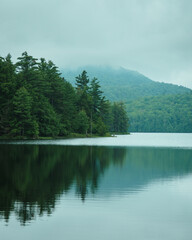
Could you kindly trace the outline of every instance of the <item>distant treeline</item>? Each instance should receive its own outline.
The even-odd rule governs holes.
[[[126,105],[128,113],[130,120],[130,131],[133,132],[192,132],[192,93],[185,93],[185,94],[150,97],[141,98],[137,100],[128,102]]]
[[[101,90],[99,82],[96,77],[90,80],[85,70],[80,75],[76,77],[76,87],[74,87],[62,77],[58,69],[52,61],[46,61],[43,57],[39,60],[30,56],[25,51],[15,64],[11,61],[11,56],[9,53],[6,58],[0,57],[0,136],[26,138],[36,138],[40,136],[44,137],[53,136],[68,136],[72,133],[105,135],[108,132],[119,132],[124,133],[128,131],[128,119],[124,104],[120,102],[111,103],[106,99]]]

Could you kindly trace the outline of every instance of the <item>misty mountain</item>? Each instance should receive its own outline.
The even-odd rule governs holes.
[[[127,70],[127,69],[119,67],[120,68],[114,68],[106,66],[86,66],[73,70],[64,69],[61,71],[65,79],[75,85],[75,77],[79,75],[83,70],[86,70],[90,80],[95,77],[99,80],[103,91],[106,98],[112,101],[126,101],[133,100],[137,99],[141,97],[154,96],[166,95],[175,94],[189,93],[191,90],[185,87],[172,84],[156,82],[143,75],[136,71]]]

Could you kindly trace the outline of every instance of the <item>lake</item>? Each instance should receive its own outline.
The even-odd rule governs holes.
[[[79,139],[24,141],[0,141],[0,235],[2,240],[21,239],[34,239],[49,240],[53,239],[88,240],[114,240],[118,239],[151,240],[192,240],[192,134],[146,133],[133,133],[129,135],[120,135],[108,138],[89,138]]]

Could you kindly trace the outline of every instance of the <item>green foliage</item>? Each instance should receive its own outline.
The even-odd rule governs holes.
[[[192,132],[192,94],[188,94],[173,95],[154,97],[143,98],[135,101],[131,101],[126,104],[127,111],[130,119],[130,131],[135,132]]]
[[[77,76],[76,79],[76,85],[78,90],[83,91],[87,91],[88,89],[89,77],[88,79],[87,72],[84,70],[81,75]]]
[[[39,60],[31,56],[25,51],[14,65],[11,61],[11,56],[9,55],[5,58],[0,57],[0,136],[5,136],[27,138],[47,137],[52,136],[67,136],[73,133],[90,134],[94,133],[104,135],[110,127],[110,119],[112,119],[110,105],[102,94],[101,88],[99,82],[95,77],[89,82],[89,78],[85,69],[76,79],[76,89],[64,79],[58,69],[52,61],[46,61],[43,57]]]
[[[13,108],[12,103],[12,99],[15,93],[16,85],[16,80],[15,67],[11,61],[11,56],[9,53],[5,59],[1,57],[0,58],[0,135],[7,134],[10,132],[10,124],[11,116]]]
[[[87,134],[87,131],[89,127],[89,119],[85,111],[83,110],[82,110],[78,113],[77,120],[77,131],[78,133]]]
[[[89,85],[88,87],[89,79],[86,71],[83,71],[82,74],[77,77],[76,78],[76,85],[77,85],[76,89],[77,97],[77,105],[78,111],[82,111],[82,110],[86,112],[87,116],[90,116],[91,114],[91,106],[92,100],[88,90],[89,90]]]
[[[100,111],[102,106],[101,104],[103,99],[102,97],[102,93],[104,93],[100,90],[100,86],[98,80],[95,78],[93,78],[91,82],[90,90],[89,91],[91,95],[92,99],[91,110],[92,108],[92,114],[97,115]]]
[[[62,104],[62,108],[61,110],[62,114],[61,116],[62,128],[59,135],[66,135],[70,133],[75,131],[76,125],[76,121],[75,121],[77,113],[77,107],[76,100],[77,96],[76,95],[75,90],[69,82],[65,81],[64,82],[63,97]]]
[[[101,88],[99,82],[95,76],[91,81],[89,86],[89,78],[86,71],[83,71],[82,74],[77,77],[76,78],[76,82],[77,88],[76,86],[77,98],[77,108],[79,112],[78,118],[77,122],[81,122],[80,126],[85,123],[87,122],[86,126],[87,124],[86,134],[89,129],[90,134],[94,134],[105,135],[107,131],[107,129],[110,129],[110,125],[108,125],[109,111],[110,107],[108,107],[107,102],[102,94]],[[85,132],[85,126],[77,128],[79,133],[81,133]],[[79,120],[82,118],[84,120]]]
[[[27,52],[22,53],[22,55],[23,56],[18,58],[19,61],[15,64],[17,73],[18,73],[17,76],[18,87],[25,87],[30,92],[31,92],[37,89],[37,85],[36,84],[38,76],[37,75],[37,67],[38,67],[37,63],[37,59],[32,57],[33,56],[29,56]]]
[[[104,123],[100,117],[97,121],[96,126],[96,133],[101,136],[104,136],[107,132],[107,128],[105,124]]]
[[[111,108],[112,114],[112,119],[111,130],[112,132],[121,133],[127,133],[128,131],[128,123],[129,119],[128,119],[124,103],[122,102],[116,102],[118,103],[114,103]]]
[[[122,101],[126,103],[126,108],[130,121],[130,126],[129,131],[136,132],[192,132],[191,108],[192,110],[191,102],[192,102],[190,97],[191,89],[171,84],[156,82],[153,81],[141,74],[137,72],[121,68],[116,69],[109,67],[97,67],[91,66],[86,68],[88,69],[90,78],[97,76],[100,80],[100,84],[107,98],[111,101]],[[118,131],[115,121],[112,117],[112,109],[107,103],[104,103],[105,113],[100,113],[105,124],[110,127],[111,132],[115,127]],[[73,79],[76,73],[75,71],[65,71],[65,76],[71,83],[75,83]],[[81,69],[76,70],[80,71]]]
[[[34,103],[33,107],[34,107],[33,113],[35,116],[39,126],[39,135],[42,136],[53,136],[53,137],[58,135],[60,127],[58,117],[54,110],[54,109],[50,103],[49,103],[48,99],[43,96],[39,95],[41,96],[36,97]]]
[[[130,126],[129,131],[134,132],[192,132],[191,108],[192,110],[191,102],[192,102],[190,97],[191,89],[171,84],[156,82],[153,81],[141,74],[137,72],[121,68],[101,67],[91,66],[87,68],[90,77],[97,76],[100,80],[100,84],[107,98],[112,101],[124,101],[126,104],[127,113],[130,120]],[[74,83],[73,79],[76,73],[76,72],[65,71],[65,77],[72,83]],[[111,126],[112,119],[105,116],[105,120],[104,122]],[[78,69],[79,72],[82,69]],[[109,116],[113,116],[110,113]]]
[[[11,124],[11,135],[22,136],[22,137],[27,136],[38,136],[38,125],[36,121],[32,119],[31,109],[32,105],[32,100],[27,90],[23,87],[19,88],[21,89],[18,89],[14,97],[13,98],[13,120]]]

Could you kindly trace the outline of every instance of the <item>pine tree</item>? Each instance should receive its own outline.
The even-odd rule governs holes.
[[[80,111],[85,111],[86,114],[88,118],[91,118],[91,112],[92,100],[91,96],[89,92],[89,85],[88,87],[89,79],[86,71],[83,71],[82,74],[77,77],[76,78],[76,88],[77,100],[76,105],[77,103],[77,110]]]
[[[35,98],[35,99],[33,107],[33,113],[39,126],[39,132],[40,136],[57,136],[59,133],[60,129],[59,120],[57,115],[54,110],[54,109],[50,103],[49,102],[47,98],[41,95],[40,95]]]
[[[92,112],[93,116],[96,115],[98,115],[101,109],[102,95],[103,92],[100,89],[99,80],[98,82],[97,78],[93,78],[91,82],[90,91],[89,90],[92,100]]]
[[[19,57],[18,60],[19,60],[16,64],[16,69],[18,78],[17,82],[18,80],[19,87],[25,87],[28,91],[32,92],[37,91],[38,87],[36,83],[37,83],[38,73],[37,69],[38,67],[37,59],[32,57],[33,56],[29,56],[27,52],[23,52],[25,53],[22,53],[22,57]]]
[[[25,137],[23,136],[35,136],[35,138],[38,134],[38,126],[37,122],[33,119],[31,113],[32,99],[27,90],[23,87],[19,88],[21,89],[18,89],[13,99],[13,120],[11,124],[12,126],[11,134],[13,135]]]
[[[72,133],[70,132],[75,132],[76,124],[77,109],[76,102],[76,95],[75,90],[72,85],[68,82],[67,81],[63,81],[64,85],[63,94],[62,106],[61,115],[61,126],[60,135],[66,135]]]
[[[87,93],[88,87],[89,79],[87,75],[87,72],[84,70],[81,75],[77,76],[76,79],[76,86],[77,90],[86,91]]]
[[[127,133],[128,131],[128,124],[129,118],[128,120],[127,114],[126,112],[124,103],[120,102],[115,102],[112,106],[112,121],[111,130],[112,132],[123,133]]]
[[[12,99],[15,92],[16,86],[16,80],[15,67],[11,60],[11,56],[9,53],[6,58],[4,58],[0,57],[0,135],[7,134],[10,130],[10,124],[12,109]]]
[[[77,132],[83,134],[87,134],[87,133],[89,126],[89,120],[87,116],[85,110],[84,112],[83,110],[79,112],[77,118],[77,123],[76,128],[77,126]]]

